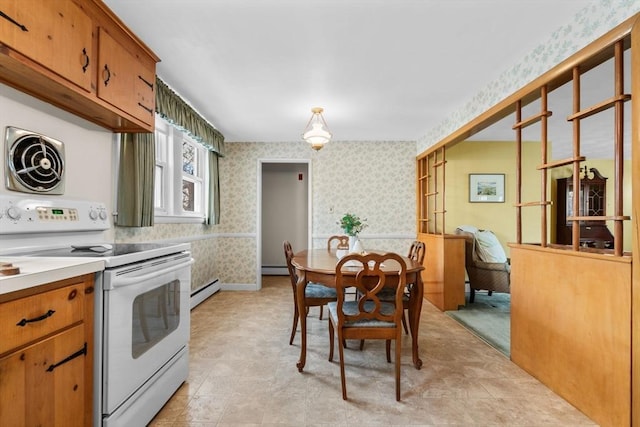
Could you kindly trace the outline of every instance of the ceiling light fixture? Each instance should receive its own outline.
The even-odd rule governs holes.
[[[312,115],[303,131],[302,138],[312,146],[310,147],[317,151],[321,149],[326,143],[330,141],[332,134],[328,131],[328,127],[322,113],[324,108],[318,107],[311,108]]]

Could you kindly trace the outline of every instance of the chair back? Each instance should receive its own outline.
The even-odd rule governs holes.
[[[424,243],[419,241],[413,241],[408,254],[407,257],[415,261],[416,261],[422,265],[423,264],[426,250],[426,247]]]
[[[337,244],[335,249],[344,249],[348,250],[349,248],[349,236],[345,235],[333,235],[328,239],[327,244],[327,250],[332,252],[332,248],[334,244],[334,242]]]
[[[284,249],[284,253],[289,274],[292,286],[295,293],[295,289],[297,281],[297,275],[295,269],[292,264],[292,260],[294,255],[290,242],[285,240],[283,243]]]
[[[393,322],[400,328],[403,312],[402,298],[406,283],[407,266],[403,258],[395,253],[386,253],[382,254],[370,253],[365,255],[359,254],[350,254],[340,259],[336,266],[336,270],[337,310],[339,324],[359,321],[382,322]],[[357,308],[346,313],[343,309],[345,298],[344,290],[348,287],[356,287]],[[395,303],[381,301],[379,294],[385,287],[395,287]],[[397,269],[397,274],[391,275],[386,274],[383,270],[384,266]],[[356,305],[350,304],[353,309]]]

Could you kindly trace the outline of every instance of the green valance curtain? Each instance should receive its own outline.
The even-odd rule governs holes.
[[[141,134],[121,134],[121,145],[118,187],[118,215],[116,225],[135,227],[153,226],[154,200],[155,139],[153,133]],[[156,76],[156,111],[160,116],[204,146],[209,150],[209,185],[210,193],[208,209],[205,223],[210,224],[218,224],[220,219],[220,203],[218,157],[224,155],[224,136],[211,125],[160,79]]]
[[[166,85],[163,81],[156,77],[156,111],[161,117],[187,134],[210,150],[224,157],[224,136],[204,119],[178,95]]]
[[[120,151],[117,200],[118,212],[116,226],[143,227],[153,226],[154,214],[154,199],[155,138],[153,133],[122,133],[120,141]]]

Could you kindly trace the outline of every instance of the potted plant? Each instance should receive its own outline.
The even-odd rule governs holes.
[[[361,252],[362,248],[358,238],[357,237],[362,230],[367,227],[366,219],[361,219],[358,215],[350,213],[345,213],[338,223],[344,232],[345,234],[349,236],[349,244],[350,252]]]

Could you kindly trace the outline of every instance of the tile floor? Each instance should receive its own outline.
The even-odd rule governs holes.
[[[292,313],[292,296],[288,277],[266,275],[260,292],[220,291],[192,311],[189,378],[149,425],[157,427],[212,426],[363,426],[371,425],[418,426],[594,426],[594,422],[453,320],[425,301],[421,318],[419,345],[423,367],[419,371],[412,366],[410,340],[403,340],[401,402],[395,402],[393,363],[387,364],[383,342],[369,341],[362,353],[353,341],[345,353],[348,401],[342,401],[337,351],[333,363],[328,361],[328,341],[327,320],[318,320],[318,308],[312,309],[308,317],[308,346],[307,363],[303,373],[299,373],[295,365],[299,355],[299,332],[292,346],[288,345]]]

